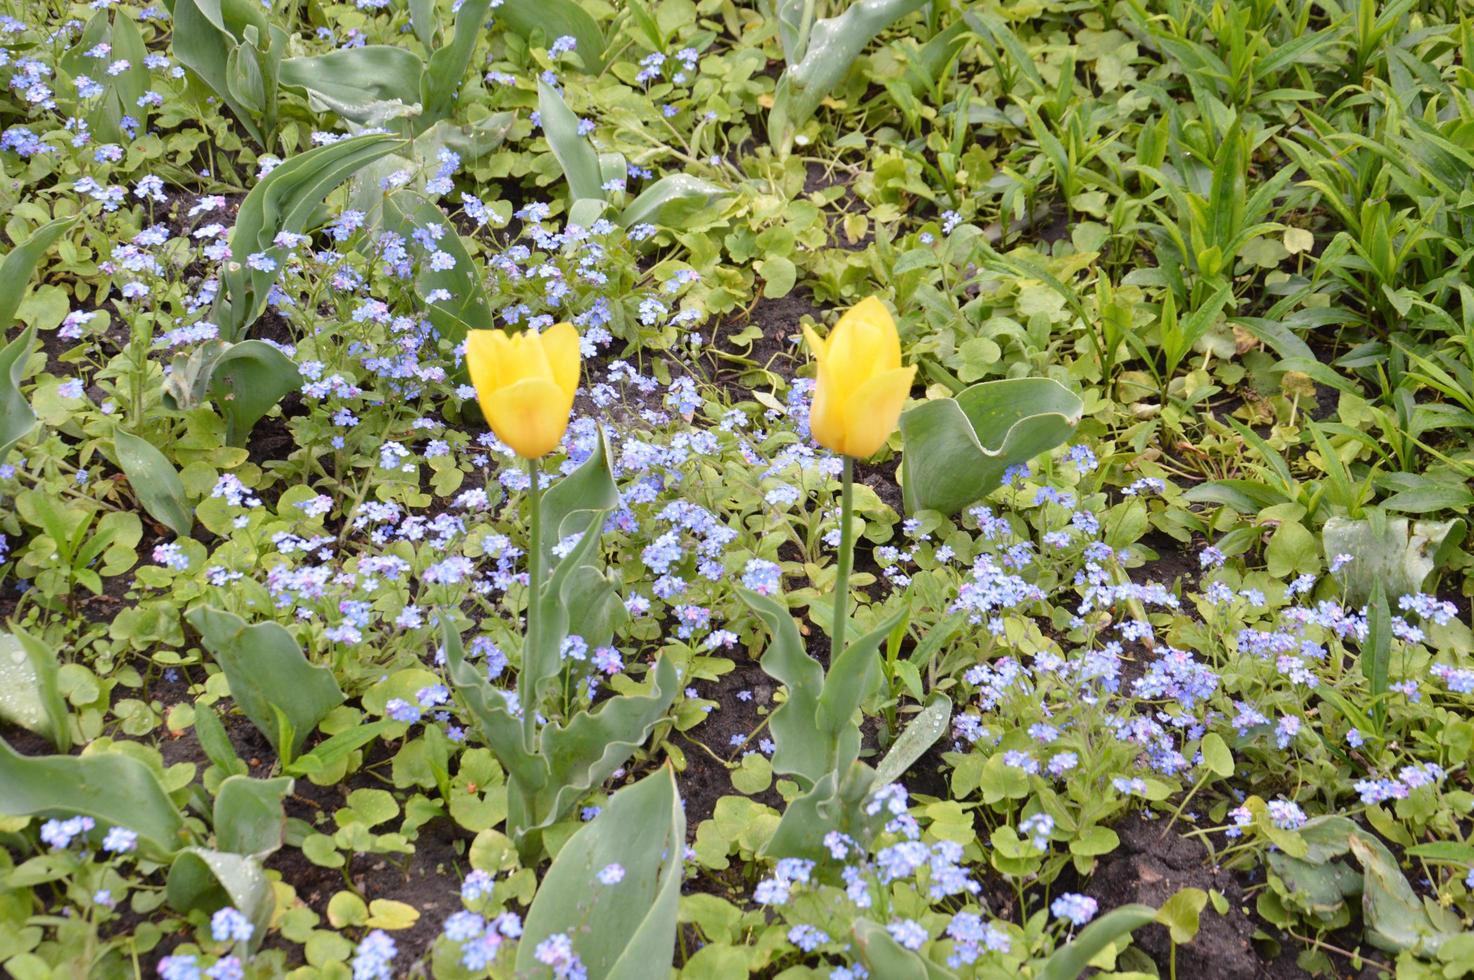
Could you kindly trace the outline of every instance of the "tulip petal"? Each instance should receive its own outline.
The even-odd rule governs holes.
[[[845,426],[843,453],[864,460],[875,454],[897,428],[899,416],[909,395],[916,368],[911,365],[882,372],[866,381],[849,397],[843,411]]]
[[[857,337],[863,337],[867,354],[875,359],[871,374],[900,367],[901,353],[898,330],[891,314],[878,297],[872,295],[864,299],[843,314],[836,325],[835,334],[843,327],[855,329]]]
[[[500,346],[497,342],[497,338],[506,339],[500,330],[472,330],[467,333],[465,354],[467,370],[472,383],[479,395],[486,395],[500,387],[498,367],[500,360]]]
[[[802,328],[803,334],[813,357],[822,364],[827,354],[826,340],[820,338],[810,325],[804,324]]]
[[[571,323],[563,322],[553,326],[540,335],[541,344],[551,371],[552,379],[571,401],[576,391],[580,373],[580,339],[577,331]]]
[[[524,458],[540,458],[557,448],[567,427],[573,399],[551,380],[543,378],[526,378],[481,396],[480,402],[490,424],[499,439]]]
[[[825,365],[821,360],[819,368],[819,374],[810,409],[810,428],[814,440],[824,447],[836,452],[844,452],[846,422],[843,411],[845,400],[842,393],[836,391]]]

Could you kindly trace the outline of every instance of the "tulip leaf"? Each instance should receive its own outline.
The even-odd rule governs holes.
[[[129,754],[103,751],[80,756],[57,755],[33,757],[18,754],[0,738],[0,815],[25,816],[36,814],[77,814],[89,816],[107,825],[124,827],[136,832],[149,853],[157,858],[173,853],[185,840],[186,831],[179,811],[164,790],[154,769]]]
[[[517,954],[516,974],[531,975],[540,969],[535,957],[537,945],[552,934],[567,933],[591,980],[643,980],[655,974],[655,964],[669,964],[673,958],[680,896],[686,822],[671,766],[666,765],[634,784],[616,791],[593,820],[577,830],[559,851],[542,882],[528,912]],[[596,876],[616,864],[623,874],[620,880],[606,885]]]
[[[246,775],[249,767],[239,757],[214,707],[200,699],[194,702],[194,726],[196,737],[207,759],[227,775]]]
[[[1345,591],[1347,605],[1358,606],[1370,600],[1376,585],[1380,583],[1388,601],[1394,601],[1404,595],[1419,592],[1446,554],[1446,546],[1452,540],[1454,548],[1463,540],[1463,521],[1410,521],[1403,517],[1391,518],[1370,509],[1366,518],[1354,519],[1338,516],[1328,517],[1322,529],[1323,548],[1328,562],[1344,553],[1354,558],[1335,574]]]
[[[600,201],[605,199],[599,157],[593,147],[578,131],[579,119],[568,107],[556,89],[540,79],[538,83],[540,124],[550,148],[561,167],[569,186],[572,200],[590,199]]]
[[[419,108],[420,80],[425,67],[421,58],[407,49],[391,45],[366,45],[356,48],[337,49],[321,55],[283,59],[279,84],[303,92],[313,110],[333,112],[341,118],[362,125],[378,124],[398,110],[412,111]]]
[[[604,40],[597,22],[576,0],[504,0],[496,9],[496,19],[499,24],[518,36],[530,40],[540,34],[548,44],[561,36],[572,36],[577,42],[575,50],[586,71],[595,74],[603,67]]]
[[[1108,946],[1142,926],[1154,922],[1158,911],[1147,904],[1131,903],[1113,909],[1083,928],[1073,940],[1057,949],[1044,960],[1037,973],[1039,980],[1075,980],[1086,972],[1090,962]]]
[[[170,906],[182,912],[197,910],[210,914],[227,905],[241,911],[254,926],[250,940],[246,943],[247,951],[253,951],[265,937],[275,909],[275,899],[271,884],[258,860],[254,857],[191,846],[179,852],[170,866],[166,887],[166,895]]]
[[[200,78],[226,104],[257,143],[264,144],[265,136],[257,122],[256,114],[238,100],[230,83],[229,66],[231,52],[236,49],[246,26],[254,27],[261,37],[269,36],[269,24],[260,6],[252,0],[175,0],[171,7],[172,50],[182,65]]]
[[[62,753],[70,749],[70,733],[66,703],[59,692],[57,679],[59,667],[57,654],[37,638],[16,628],[15,632],[0,632],[0,719],[47,737]]]
[[[182,537],[189,536],[193,525],[193,512],[187,501],[183,484],[177,472],[166,457],[148,441],[119,428],[114,431],[114,445],[119,465],[147,513]]]
[[[953,705],[951,699],[941,692],[931,696],[926,705],[910,722],[892,745],[876,770],[876,781],[883,785],[896,781],[939,740],[946,734],[951,718]]]
[[[441,209],[427,198],[413,191],[400,190],[384,197],[382,207],[382,226],[408,239],[414,230],[438,223],[446,232],[436,243],[436,248],[454,259],[454,265],[447,269],[433,269],[427,255],[421,259],[415,285],[416,291],[422,301],[436,291],[448,293],[450,297],[429,303],[425,307],[436,330],[452,345],[460,345],[469,329],[486,329],[492,327],[492,314],[480,273],[465,244]]]
[[[852,932],[860,957],[872,976],[896,980],[955,980],[956,974],[901,946],[879,922],[861,917],[855,923]]]
[[[281,755],[284,766],[290,764],[298,750],[326,714],[345,700],[330,668],[309,663],[292,635],[278,623],[264,622],[249,626],[237,615],[209,607],[193,609],[186,617],[221,666],[236,704]]]
[[[789,56],[789,64],[779,80],[768,122],[768,136],[781,153],[786,153],[799,129],[811,118],[820,104],[845,77],[858,57],[877,35],[901,17],[924,7],[927,0],[856,0],[837,16],[814,21],[810,27],[807,45],[796,63]]]
[[[1080,399],[1053,379],[1020,378],[984,382],[965,389],[954,398],[936,399],[911,408],[900,416],[900,429],[903,439],[902,486],[906,511],[935,510],[951,515],[984,498],[1000,485],[1005,471],[1057,446],[1070,437],[1084,412]]]
[[[328,194],[365,165],[401,147],[404,141],[389,135],[365,134],[311,149],[285,160],[257,183],[242,201],[230,239],[232,260],[221,275],[221,289],[212,316],[224,340],[239,340],[265,307],[269,291],[275,283],[287,249],[273,243],[281,233],[305,233]],[[250,256],[261,253],[269,262],[253,268]]]
[[[1424,905],[1398,867],[1396,859],[1382,842],[1363,834],[1351,834],[1348,839],[1349,850],[1363,868],[1362,909],[1366,924],[1366,938],[1373,946],[1391,952],[1413,951],[1433,954],[1449,935],[1433,923]]]
[[[220,851],[263,858],[281,848],[286,819],[282,799],[292,791],[292,778],[253,779],[243,775],[231,775],[224,779],[216,792],[213,808],[213,821],[217,847]]]
[[[39,227],[0,260],[0,330],[8,330],[14,319],[35,269],[41,258],[57,239],[75,224],[77,216],[57,218]]]
[[[485,22],[491,0],[463,0],[456,12],[451,42],[438,48],[432,53],[420,78],[420,100],[424,107],[421,126],[428,125],[448,116],[452,113],[461,90],[464,77]],[[504,12],[499,8],[499,18],[504,19]]]
[[[209,388],[211,398],[226,420],[227,445],[243,446],[256,423],[287,394],[301,386],[302,380],[297,365],[278,349],[263,341],[248,340],[227,346],[211,366]]]
[[[669,174],[656,181],[639,194],[620,214],[618,224],[626,228],[647,222],[668,227],[679,227],[692,215],[715,199],[730,193],[725,189],[708,181],[686,174]]]

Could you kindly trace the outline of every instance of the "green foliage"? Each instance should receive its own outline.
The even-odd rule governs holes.
[[[309,663],[291,634],[275,622],[263,622],[248,626],[238,615],[209,607],[201,607],[191,611],[186,617],[222,668],[236,704],[279,753],[284,766],[292,763],[305,741],[332,709],[345,700],[331,669]]]
[[[952,515],[984,497],[999,485],[1007,468],[1026,462],[1067,440],[1080,419],[1084,404],[1066,388],[1048,379],[1013,379],[979,383],[957,394],[955,398],[934,399],[903,412],[900,425],[904,447],[902,484],[907,511],[935,510]]]
[[[182,482],[169,460],[149,442],[122,429],[114,432],[114,446],[119,466],[127,477],[145,511],[180,536],[188,537],[193,525],[193,512],[188,503]]]
[[[44,642],[21,629],[10,632],[0,632],[0,719],[46,737],[64,754],[70,749],[71,737],[67,708],[59,693],[58,684],[59,657]]]
[[[576,831],[560,848],[540,884],[525,921],[516,963],[519,972],[539,969],[534,954],[537,944],[553,933],[568,934],[591,979],[630,980],[650,975],[651,965],[670,962],[674,950],[685,840],[685,818],[673,771],[667,766],[614,793],[593,820]],[[613,865],[623,872],[619,881],[605,884],[596,876]]]

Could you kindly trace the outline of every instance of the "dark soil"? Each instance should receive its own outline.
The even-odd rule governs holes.
[[[1103,860],[1081,889],[1097,900],[1102,911],[1136,902],[1159,906],[1183,887],[1217,890],[1229,900],[1228,913],[1219,917],[1210,905],[1203,910],[1196,939],[1176,950],[1177,977],[1219,980],[1277,980],[1309,976],[1295,965],[1292,957],[1265,962],[1254,949],[1251,939],[1259,925],[1250,911],[1250,901],[1233,873],[1210,866],[1204,845],[1167,828],[1164,821],[1150,822],[1135,812],[1114,828],[1122,840],[1118,849]],[[1136,931],[1133,941],[1159,965],[1162,977],[1168,975],[1172,944],[1166,928],[1153,925]]]
[[[693,828],[713,814],[718,799],[736,792],[732,786],[728,766],[708,753],[706,749],[736,766],[745,751],[757,751],[757,742],[768,735],[766,730],[740,748],[732,743],[733,735],[745,739],[754,732],[774,706],[773,696],[778,686],[756,662],[744,661],[715,681],[698,688],[701,697],[718,702],[703,722],[676,739],[686,757],[686,769],[677,776],[689,827]],[[753,797],[763,803],[781,809],[781,799],[772,788]],[[738,699],[738,691],[751,691],[751,698],[745,701]]]

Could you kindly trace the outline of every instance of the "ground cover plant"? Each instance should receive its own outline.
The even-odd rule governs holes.
[[[1467,549],[1474,457],[1474,9],[1464,0],[1033,0],[1017,3],[670,0],[175,0],[6,3],[0,33],[0,967],[14,978],[717,978],[1456,977],[1474,973],[1474,564]]]

